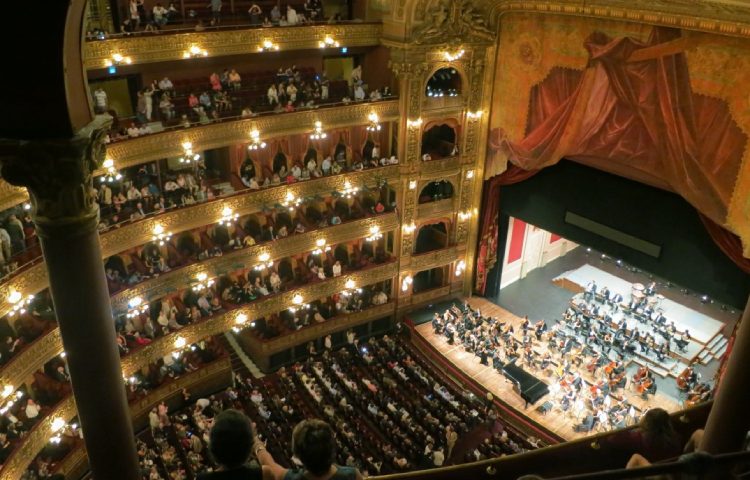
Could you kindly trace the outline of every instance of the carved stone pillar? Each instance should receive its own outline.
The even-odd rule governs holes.
[[[741,449],[750,426],[750,415],[747,411],[747,407],[750,403],[750,349],[750,298],[749,298],[736,333],[735,341],[727,363],[725,372],[717,393],[707,421],[704,434],[699,449],[712,454],[730,453]]]
[[[67,358],[78,414],[83,431],[91,469],[96,478],[112,480],[136,480],[140,478],[133,433],[121,368],[97,228],[99,213],[93,194],[92,174],[104,157],[103,137],[111,121],[110,117],[99,117],[71,139],[5,143],[2,157],[2,175],[10,184],[26,186],[31,196],[32,213],[48,270],[51,293]]]

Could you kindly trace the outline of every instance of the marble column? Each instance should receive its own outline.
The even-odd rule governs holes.
[[[100,116],[71,139],[22,141],[6,143],[2,158],[2,177],[10,183],[27,187],[32,202],[32,212],[49,276],[50,290],[65,350],[80,423],[82,428],[91,470],[95,478],[111,480],[139,480],[140,476],[130,415],[124,387],[120,362],[97,228],[99,216],[93,188],[93,173],[103,161],[105,150],[103,138],[111,122],[111,117]]]

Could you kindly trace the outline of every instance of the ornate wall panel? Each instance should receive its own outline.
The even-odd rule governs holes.
[[[410,268],[412,271],[417,272],[431,269],[449,264],[458,259],[459,253],[459,248],[455,246],[419,255],[413,255],[411,259]]]
[[[196,151],[222,147],[249,141],[249,132],[255,127],[264,135],[272,133],[273,137],[300,134],[312,131],[315,121],[321,121],[326,129],[366,124],[368,115],[372,112],[377,113],[382,123],[399,119],[398,100],[388,100],[379,102],[354,104],[346,106],[299,111],[291,113],[266,115],[252,118],[193,127],[188,129],[172,130],[127,140],[108,145],[106,155],[114,160],[117,168],[123,168],[153,160],[182,155],[182,142],[191,141]]]
[[[412,295],[411,300],[411,305],[416,306],[444,297],[450,294],[451,289],[450,285],[430,290]]]
[[[418,189],[421,190],[425,184],[424,180],[448,180],[453,182],[455,187],[455,181],[449,177],[455,176],[459,168],[460,161],[460,157],[451,157],[443,159],[437,160],[432,160],[425,162],[421,161],[420,176],[421,183]]]
[[[262,61],[262,57],[257,48],[267,39],[279,45],[281,51],[309,49],[319,49],[318,43],[328,35],[340,40],[344,40],[347,47],[375,46],[379,44],[383,25],[376,23],[360,23],[355,24],[321,25],[317,26],[260,28],[206,32],[199,32],[128,37],[100,41],[86,42],[84,49],[84,64],[87,69],[105,68],[105,61],[115,53],[131,57],[134,64],[178,60],[182,60],[183,53],[194,45],[207,50],[210,57],[244,54],[258,54],[258,61]]]
[[[364,323],[391,315],[395,313],[396,305],[393,301],[386,304],[369,308],[363,311],[346,315],[341,315],[322,323],[307,327],[293,333],[265,341],[255,338],[248,338],[246,342],[250,348],[252,355],[258,358],[271,355],[325,336],[342,330],[346,328],[351,328]]]
[[[0,178],[0,211],[6,210],[19,204],[28,201],[29,197],[25,187],[18,187],[11,185]]]
[[[418,205],[417,210],[417,218],[422,219],[430,218],[443,215],[450,215],[454,212],[455,198],[448,199],[431,202]]]

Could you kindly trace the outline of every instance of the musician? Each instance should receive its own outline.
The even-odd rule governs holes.
[[[445,334],[448,340],[448,344],[453,345],[455,340],[455,333],[456,333],[454,325],[452,323],[448,323],[445,328]]]
[[[535,335],[537,339],[537,341],[541,341],[541,338],[543,334],[547,331],[547,326],[544,320],[539,320],[535,325]]]
[[[480,361],[481,364],[487,366],[488,364],[488,352],[486,348],[485,347],[481,347],[479,351]]]
[[[432,325],[434,333],[438,334],[442,333],[443,325],[442,319],[438,313],[435,313],[432,319]]]
[[[541,361],[540,362],[540,369],[544,371],[545,370],[549,367],[552,361],[552,358],[549,352],[546,352],[542,357]]]
[[[612,295],[611,300],[610,302],[614,309],[614,311],[618,311],[619,310],[619,306],[623,300],[623,296],[618,293],[614,293],[616,294]]]
[[[693,388],[696,383],[698,379],[698,374],[696,373],[691,365],[686,368],[677,378],[676,382],[679,390],[685,393],[689,392]]]
[[[600,293],[603,302],[609,302],[610,298],[610,291],[607,286],[604,286]]]
[[[652,282],[645,288],[644,293],[647,297],[648,296],[654,295],[656,292],[656,282]]]
[[[596,281],[592,280],[586,286],[584,294],[584,298],[588,300],[589,300],[595,296],[597,289]]]
[[[691,338],[689,331],[687,329],[682,333],[680,334],[679,338],[675,338],[675,342],[679,350],[683,353],[687,351],[687,346]]]
[[[660,345],[655,349],[654,348],[654,353],[655,353],[659,362],[664,362],[666,358],[669,354],[670,353],[668,343],[665,342],[665,343],[658,344]]]

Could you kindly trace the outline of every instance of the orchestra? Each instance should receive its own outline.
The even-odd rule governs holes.
[[[552,379],[550,403],[580,421],[574,428],[579,431],[618,428],[636,423],[643,412],[629,401],[629,395],[636,395],[646,401],[657,392],[657,383],[653,371],[646,365],[641,365],[633,376],[626,373],[627,363],[634,358],[653,355],[660,362],[671,356],[671,342],[682,352],[690,341],[690,331],[678,332],[675,324],[667,319],[659,307],[655,284],[634,289],[631,303],[624,303],[622,297],[605,286],[601,291],[593,280],[586,286],[583,297],[575,297],[560,319],[549,328],[544,320],[533,322],[526,316],[522,319],[517,332],[511,322],[483,315],[465,302],[462,310],[454,305],[442,314],[435,313],[432,322],[433,332],[444,335],[449,344],[457,344],[477,356],[481,364],[491,366],[500,373],[507,363],[545,374]],[[699,377],[691,366],[678,376],[677,385],[687,406],[709,399],[712,391],[708,384],[698,383]],[[632,329],[625,323],[624,316],[633,317],[637,323]],[[620,320],[612,319],[616,309],[621,309]]]

